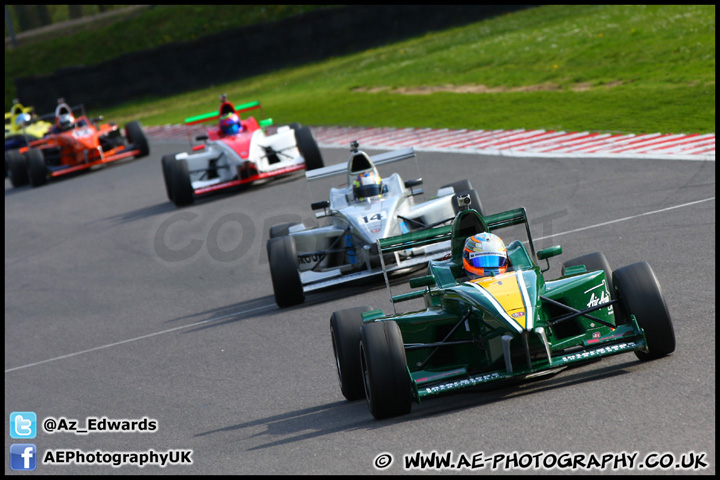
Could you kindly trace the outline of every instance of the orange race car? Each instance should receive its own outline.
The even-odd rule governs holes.
[[[29,183],[34,187],[46,184],[48,180],[63,175],[131,157],[139,158],[149,155],[149,146],[139,121],[128,122],[125,127],[125,137],[115,123],[100,124],[104,117],[99,117],[91,120],[85,115],[83,106],[70,107],[60,99],[54,115],[56,123],[43,138],[30,142],[27,146],[6,152],[6,160],[12,185],[17,188]],[[74,112],[81,114],[75,119]]]

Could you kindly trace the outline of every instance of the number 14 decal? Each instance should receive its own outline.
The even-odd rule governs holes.
[[[370,216],[368,215],[358,217],[361,222],[366,224],[369,223],[381,221],[385,219],[385,212],[383,211]]]

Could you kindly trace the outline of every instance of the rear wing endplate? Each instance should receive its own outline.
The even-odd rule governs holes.
[[[516,225],[524,224],[525,225],[528,241],[533,259],[537,259],[535,248],[531,233],[529,228],[529,224],[525,207],[520,207],[520,208],[486,216],[484,218],[490,231],[496,230]]]
[[[390,253],[407,249],[425,246],[450,240],[452,236],[453,225],[444,226],[405,234],[376,240],[376,244],[386,286],[388,293],[392,303],[394,313],[397,314],[395,305],[396,301],[403,301],[399,298],[394,298],[390,286],[384,259],[384,253]],[[411,296],[406,296],[407,299],[420,297],[422,295],[413,292]]]

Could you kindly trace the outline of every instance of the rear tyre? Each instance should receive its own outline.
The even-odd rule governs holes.
[[[11,150],[6,152],[5,156],[9,175],[11,183],[14,188],[18,188],[28,184],[28,175],[25,156],[18,151],[20,150]]]
[[[467,179],[462,180],[458,181],[449,184],[444,185],[440,188],[453,187],[455,193],[459,193],[468,191],[473,189],[471,182]]]
[[[365,397],[359,350],[360,340],[360,329],[363,324],[361,313],[372,309],[367,306],[361,306],[334,312],[331,317],[330,324],[331,336],[341,392],[348,401],[358,400]]]
[[[132,121],[127,123],[125,127],[127,138],[130,144],[134,145],[134,147],[140,150],[140,151],[136,158],[140,158],[149,155],[149,144],[139,121]]]
[[[640,327],[644,330],[647,343],[648,352],[635,351],[636,356],[642,361],[653,360],[667,355],[673,352],[676,344],[674,330],[669,312],[659,283],[649,264],[645,262],[639,262],[613,271],[613,281],[620,300],[628,316],[634,315]]]
[[[484,211],[479,196],[472,186],[470,180],[465,179],[441,186],[441,188],[452,187],[455,192],[455,196],[453,198],[453,207],[456,214],[459,210],[457,203],[457,197],[466,194],[470,194],[471,202],[470,208],[475,209],[482,216],[484,216]]]
[[[27,160],[27,174],[30,184],[34,187],[45,185],[47,182],[47,169],[45,163],[44,156],[41,150],[31,148],[26,152]]]
[[[284,308],[303,303],[305,298],[298,268],[297,255],[294,239],[290,236],[283,236],[272,238],[268,241],[267,248],[271,276],[276,303],[280,308]]]
[[[171,167],[169,171],[171,179],[171,186],[170,190],[172,194],[172,199],[176,206],[180,207],[192,204],[194,201],[194,193],[189,174],[187,161],[184,158],[170,163]]]
[[[322,168],[324,164],[320,151],[309,127],[303,127],[295,130],[295,135],[297,146],[306,163],[306,170],[312,170]]]
[[[587,272],[591,272],[601,270],[605,273],[606,285],[611,300],[617,299],[614,287],[612,272],[609,263],[604,255],[600,252],[596,252],[577,257],[565,262],[562,265],[561,273],[564,277],[566,268],[579,265],[585,265]],[[616,325],[624,324],[626,321],[626,315],[621,304],[617,302],[613,307],[614,316]]]
[[[163,156],[161,161],[162,163],[162,170],[168,198],[169,200],[173,201],[172,184],[172,165],[176,160],[174,154]]]
[[[361,361],[366,398],[372,415],[377,419],[385,418],[407,414],[411,409],[411,384],[401,332],[396,322],[388,320],[363,325],[360,331],[361,341],[360,345]]]

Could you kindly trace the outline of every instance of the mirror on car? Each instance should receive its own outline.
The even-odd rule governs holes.
[[[560,245],[556,245],[538,251],[537,256],[539,260],[542,260],[562,254],[562,248]]]
[[[311,209],[314,210],[318,210],[323,209],[329,207],[330,203],[327,199],[323,201],[315,202],[311,204]]]

